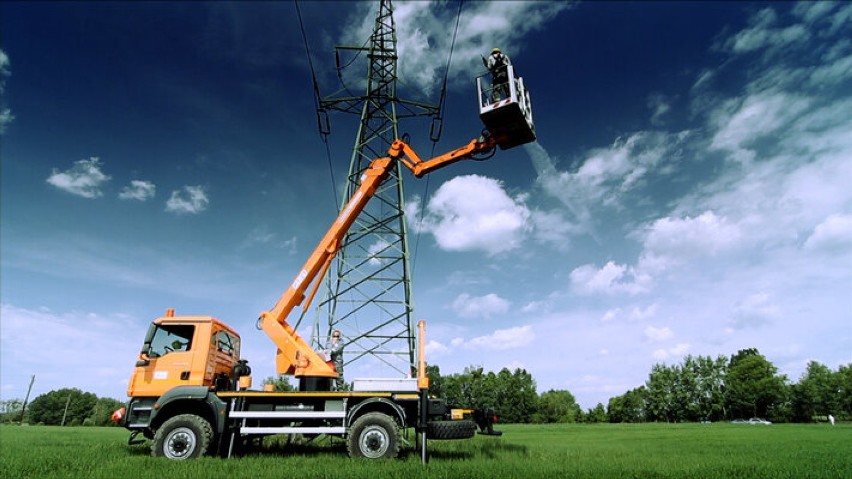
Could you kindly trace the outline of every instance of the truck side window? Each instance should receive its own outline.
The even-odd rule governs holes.
[[[158,357],[176,351],[186,351],[190,350],[195,327],[192,325],[160,325],[154,334],[149,353],[150,357]]]
[[[239,340],[225,331],[218,331],[213,338],[213,346],[220,351],[230,355],[237,356],[239,355]]]

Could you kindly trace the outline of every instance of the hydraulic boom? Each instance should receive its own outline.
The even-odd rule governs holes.
[[[325,273],[339,249],[344,236],[392,169],[398,163],[403,165],[419,178],[434,171],[460,161],[491,153],[499,143],[498,139],[490,137],[481,137],[473,140],[463,147],[427,160],[422,160],[406,142],[398,139],[393,142],[388,151],[388,156],[374,160],[362,175],[360,187],[355,192],[289,286],[271,310],[262,312],[259,319],[261,327],[278,347],[276,361],[277,373],[305,377],[331,378],[337,376],[334,366],[313,349],[288,323],[287,319],[295,307],[301,304],[303,311],[307,310]]]

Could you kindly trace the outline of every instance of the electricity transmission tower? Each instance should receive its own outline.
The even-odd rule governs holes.
[[[408,243],[404,213],[403,179],[399,168],[395,168],[347,234],[335,261],[326,276],[324,297],[318,302],[313,338],[319,344],[333,328],[341,330],[346,341],[345,364],[366,360],[372,373],[385,368],[408,376],[415,368],[415,330],[411,289],[412,285]],[[397,98],[397,40],[391,0],[381,0],[370,40],[363,46],[337,46],[338,53],[342,50],[351,55],[366,57],[368,68],[365,93],[359,96],[353,95],[347,90],[319,100],[320,129],[327,111],[332,110],[361,115],[351,157],[341,208],[359,187],[361,174],[374,159],[387,156],[388,147],[399,136],[398,121],[402,118],[420,116],[439,118],[439,107]]]

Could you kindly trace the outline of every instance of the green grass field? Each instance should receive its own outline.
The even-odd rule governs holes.
[[[503,437],[477,437],[471,440],[441,442],[430,441],[431,461],[423,467],[413,446],[405,449],[400,459],[385,461],[349,460],[342,441],[324,441],[317,445],[276,447],[233,459],[205,458],[181,463],[150,457],[147,445],[126,447],[127,432],[117,428],[0,426],[0,478],[119,478],[152,477],[208,478],[357,478],[374,479],[397,478],[745,478],[852,478],[852,425],[795,425],[779,424],[768,426],[719,424],[554,425],[502,425]]]

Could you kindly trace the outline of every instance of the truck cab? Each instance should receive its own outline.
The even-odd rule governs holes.
[[[166,315],[153,321],[149,328],[128,386],[128,397],[158,397],[177,386],[203,386],[213,389],[229,389],[234,367],[240,359],[240,337],[234,330],[216,318],[208,316],[174,316],[174,310],[167,310]]]

